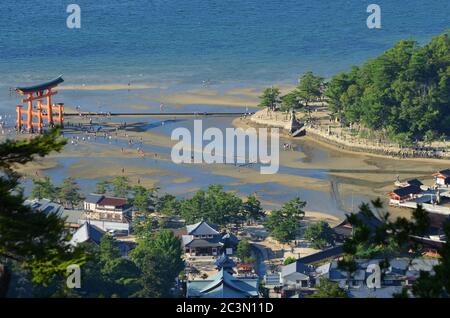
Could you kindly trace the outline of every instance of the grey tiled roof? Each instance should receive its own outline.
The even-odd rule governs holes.
[[[323,261],[328,259],[331,258],[337,257],[343,254],[343,250],[341,245],[336,246],[316,253],[299,259],[296,261],[305,264],[311,264]]]
[[[83,211],[79,210],[70,210],[66,209],[60,214],[61,218],[65,218],[66,219],[65,222],[68,223],[78,223],[78,222],[82,217]]]
[[[96,244],[99,244],[101,239],[105,232],[96,226],[89,223],[90,222],[85,222],[81,227],[77,229],[70,242],[70,244],[75,246],[81,243],[88,242],[86,241],[91,241]]]
[[[88,203],[97,204],[104,196],[99,194],[95,194],[91,193],[92,194],[87,195],[84,201]]]
[[[439,262],[437,259],[418,258],[414,259],[413,259],[409,268],[410,271],[432,271],[433,267],[439,264]]]
[[[202,221],[200,222],[192,225],[188,225],[186,226],[188,234],[191,235],[217,235],[220,233],[213,227],[215,226],[209,225],[206,221]]]
[[[215,262],[216,267],[220,269],[223,268],[232,268],[236,266],[236,264],[229,256],[224,253],[222,253],[222,254]]]
[[[297,261],[288,265],[282,267],[281,274],[282,278],[293,273],[300,273],[308,275],[308,274],[314,270],[315,269],[311,266],[306,265],[297,260]]]
[[[348,292],[349,297],[352,298],[392,298],[394,294],[398,294],[402,291],[402,287],[400,286],[389,286],[376,289],[371,289],[366,286],[361,286],[360,288],[350,289]]]
[[[191,248],[200,247],[220,247],[224,244],[217,240],[199,239],[195,239],[185,245],[185,247],[193,247]]]
[[[187,286],[187,297],[190,298],[194,297],[197,298],[253,298],[258,296],[258,279],[254,279],[238,278],[233,276],[222,268],[217,274],[205,280],[200,280],[188,281]]]
[[[43,199],[38,200],[38,199],[29,200],[25,200],[24,205],[25,205],[29,206],[32,210],[43,212],[47,214],[51,213],[55,213],[59,215],[64,212],[64,208],[62,205],[55,203],[48,199]]]

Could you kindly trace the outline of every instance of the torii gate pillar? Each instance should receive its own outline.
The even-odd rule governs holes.
[[[16,106],[17,118],[17,131],[20,133],[22,129],[22,105],[18,105]]]

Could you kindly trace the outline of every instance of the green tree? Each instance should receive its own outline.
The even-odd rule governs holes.
[[[317,249],[323,249],[333,244],[334,242],[334,238],[333,231],[330,227],[328,223],[321,220],[320,222],[309,225],[306,229],[304,235],[305,239],[312,242],[313,247]]]
[[[170,194],[165,194],[157,199],[156,211],[169,216],[173,216],[180,215],[180,203],[176,198],[176,197]]]
[[[284,111],[288,111],[300,109],[303,106],[300,101],[300,97],[298,92],[299,91],[295,90],[281,97],[281,110]]]
[[[58,198],[57,197],[57,188],[54,186],[49,177],[43,177],[45,178],[33,179],[33,185],[31,193],[31,198],[41,199],[45,198],[53,201]]]
[[[157,201],[156,193],[156,189],[154,188],[149,189],[145,187],[141,186],[136,186],[134,187],[133,188],[133,199],[131,200],[134,206],[139,212],[144,213],[154,209],[156,205],[156,199]]]
[[[280,96],[280,89],[276,87],[265,88],[261,96],[259,97],[261,101],[260,102],[259,106],[262,107],[266,107],[274,111],[277,109],[281,101]]]
[[[0,145],[0,197],[2,201],[0,208],[0,259],[2,263],[0,267],[0,297],[5,296],[9,286],[10,270],[9,262],[13,262],[30,271],[33,283],[48,284],[56,277],[61,277],[65,275],[67,266],[71,264],[82,264],[85,260],[81,249],[73,249],[67,244],[71,234],[64,226],[64,221],[53,213],[34,211],[23,205],[24,199],[22,191],[17,191],[20,176],[14,169],[19,166],[31,161],[37,156],[43,157],[54,151],[60,151],[67,142],[59,137],[59,130],[56,129],[42,135],[26,140],[17,141],[9,140]]]
[[[245,260],[251,257],[251,243],[247,240],[243,239],[245,240],[241,240],[238,244],[236,254],[239,259],[243,262],[245,262]]]
[[[403,217],[399,217],[391,221],[389,213],[383,210],[383,206],[380,199],[371,202],[372,207],[367,204],[361,204],[359,214],[363,214],[367,221],[363,223],[362,219],[355,214],[348,215],[347,219],[352,226],[352,236],[345,240],[343,247],[345,253],[343,261],[340,261],[339,267],[346,270],[346,267],[351,267],[353,272],[355,269],[355,261],[360,258],[378,258],[386,261],[380,263],[382,270],[389,266],[389,259],[400,256],[409,255],[413,257],[419,256],[423,253],[422,246],[410,238],[413,236],[423,236],[429,228],[430,224],[430,219],[427,213],[420,204],[413,212],[410,220]],[[413,286],[412,291],[416,297],[448,297],[450,294],[450,245],[447,241],[439,252],[440,256],[439,263],[434,269],[435,275],[425,272],[421,272],[419,278]],[[370,218],[374,218],[376,213],[382,222],[376,227],[370,227],[366,224],[370,222]],[[450,221],[444,225],[444,233],[450,236]],[[405,293],[397,296],[406,296]],[[372,252],[367,253],[368,250]]]
[[[200,190],[194,194],[192,198],[181,200],[180,204],[181,216],[184,219],[189,223],[194,223],[203,219],[209,222],[220,225],[224,225],[237,222],[240,218],[239,215],[242,208],[242,201],[236,194],[223,191],[223,186],[219,185],[210,185],[206,191]]]
[[[97,182],[96,187],[96,193],[101,194],[106,194],[106,192],[108,192],[110,183],[106,180],[101,180]]]
[[[447,299],[450,295],[450,243],[448,239],[439,251],[440,258],[439,259],[440,263],[433,268],[434,274],[426,272],[421,272],[419,277],[412,287],[413,296],[424,298],[437,298],[442,297]],[[447,238],[450,238],[450,221],[447,221],[444,227],[444,232]]]
[[[92,298],[101,297],[128,297],[134,294],[137,290],[137,282],[140,272],[134,263],[130,260],[121,256],[117,241],[110,234],[104,234],[101,239],[99,246],[92,243],[84,243],[88,262],[82,268],[83,277],[81,289],[75,291],[79,296]]]
[[[329,111],[339,119],[343,117],[342,113],[343,113],[345,105],[344,101],[343,101],[342,97],[346,92],[348,88],[351,84],[351,82],[348,75],[344,73],[340,73],[332,78],[330,82],[328,83],[327,88],[324,94],[328,99],[328,107]]]
[[[72,208],[80,202],[83,198],[84,197],[80,194],[80,190],[76,182],[73,178],[69,177],[65,179],[64,179],[63,183],[60,188],[59,191],[58,197],[60,201],[64,206]]]
[[[249,195],[246,200],[243,204],[243,210],[242,208],[244,218],[247,220],[252,220],[257,221],[264,217],[265,213],[262,207],[261,206],[261,202],[257,199],[255,195]]]
[[[284,266],[294,263],[297,261],[295,257],[291,256],[290,256],[286,258],[283,263]]]
[[[430,43],[423,46],[412,40],[403,40],[376,58],[370,60],[360,67],[353,67],[350,72],[338,74],[330,80],[325,94],[328,98],[330,111],[337,116],[350,123],[357,123],[369,129],[380,130],[394,141],[404,145],[411,145],[416,138],[428,142],[438,139],[441,135],[450,135],[450,128],[446,124],[450,119],[450,111],[448,107],[450,100],[450,45],[449,30],[443,34],[432,39]]]
[[[113,190],[114,196],[119,197],[125,198],[128,197],[128,193],[130,189],[130,183],[129,179],[125,176],[116,176],[112,181]]]
[[[184,268],[184,262],[182,258],[183,253],[180,240],[169,230],[159,230],[150,237],[139,238],[137,246],[132,253],[132,258],[141,271],[141,275],[138,280],[139,290],[135,295],[139,297],[170,297],[174,295],[171,291],[175,284],[175,280]]]
[[[299,83],[296,90],[296,94],[304,103],[307,108],[308,104],[318,99],[323,95],[321,89],[323,85],[323,78],[315,75],[311,72],[307,72],[299,79]]]
[[[292,240],[295,239],[299,225],[299,223],[303,218],[305,213],[304,213],[303,209],[306,205],[306,202],[300,200],[300,198],[296,198],[289,201],[283,205],[281,209],[277,210],[273,210],[269,215],[265,224],[265,226],[270,232],[271,236],[278,240],[279,242],[283,243],[287,243]]]
[[[338,284],[329,280],[325,278],[321,278],[318,287],[316,291],[313,295],[310,296],[313,298],[348,298],[348,296],[345,290],[341,288],[340,288]]]

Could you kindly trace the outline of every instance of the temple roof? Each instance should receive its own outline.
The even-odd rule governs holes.
[[[215,261],[216,268],[217,267],[220,269],[225,268],[232,268],[236,266],[235,262],[231,259],[230,260],[229,256],[224,253]]]
[[[100,244],[100,241],[105,232],[96,226],[89,223],[90,222],[85,222],[74,234],[70,242],[70,244],[75,246],[81,243],[88,241],[94,242],[96,244]]]
[[[222,241],[223,241],[225,245],[230,246],[235,246],[239,243],[239,239],[233,234],[231,233],[227,233],[222,237]]]
[[[189,237],[193,238],[191,237],[193,236],[182,236],[188,238],[184,239],[183,238],[184,246],[187,247],[194,248],[198,247],[200,248],[213,247],[222,247],[223,243],[218,239],[193,239],[189,241]]]
[[[97,204],[104,196],[100,194],[90,193],[92,194],[88,194],[85,198],[84,201],[87,203]]]
[[[340,256],[344,253],[342,245],[338,245],[333,247],[332,247],[313,254],[300,258],[296,261],[296,263],[300,263],[306,265],[308,265],[324,261],[331,258],[335,258]]]
[[[251,298],[258,297],[258,279],[247,279],[234,277],[228,272],[221,269],[217,274],[205,280],[197,280],[188,282],[187,289],[188,287],[188,297],[211,298]]]
[[[441,175],[446,177],[450,177],[450,169],[446,169],[444,170],[439,171],[436,173],[432,175],[434,176]]]
[[[186,228],[189,235],[195,235],[193,236],[202,235],[218,235],[219,233],[213,226],[209,225],[206,221],[203,220],[198,223],[191,225],[187,225]]]
[[[31,86],[25,87],[17,87],[15,90],[21,94],[33,93],[36,92],[41,91],[52,88],[57,86],[64,81],[62,77],[62,75],[61,75],[56,78],[47,82]]]
[[[405,187],[396,189],[392,191],[395,194],[401,197],[404,197],[412,194],[416,194],[421,193],[421,190],[419,186],[413,185],[412,185]]]

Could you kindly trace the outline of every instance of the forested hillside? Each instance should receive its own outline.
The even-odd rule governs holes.
[[[330,110],[345,123],[360,124],[365,127],[377,130],[382,130],[392,139],[401,142],[407,142],[415,140],[431,140],[442,139],[450,135],[450,41],[449,36],[450,30],[432,39],[430,43],[423,46],[412,40],[403,40],[380,56],[369,61],[360,67],[353,67],[350,72],[341,73],[333,77],[328,84],[326,94],[329,100]]]

